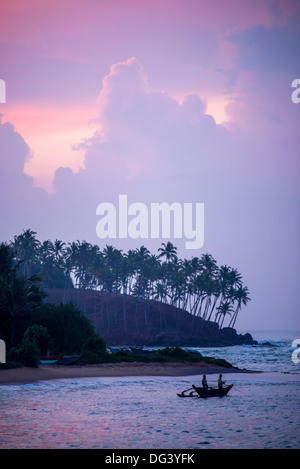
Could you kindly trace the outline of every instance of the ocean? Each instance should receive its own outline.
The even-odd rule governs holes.
[[[224,358],[235,366],[264,372],[249,374],[224,374],[223,378],[234,385],[227,396],[206,399],[196,398],[179,399],[177,393],[188,388],[193,384],[200,385],[202,376],[165,377],[139,377],[63,379],[20,385],[0,386],[0,449],[72,449],[174,449],[295,449],[300,447],[300,364],[293,361],[292,355],[295,350],[292,346],[292,341],[300,337],[300,333],[278,333],[253,331],[252,336],[259,342],[257,346],[241,346],[198,349],[203,355]],[[208,375],[208,384],[216,385],[217,375]]]

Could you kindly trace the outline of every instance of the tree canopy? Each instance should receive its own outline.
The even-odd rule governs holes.
[[[13,258],[18,271],[22,274],[42,276],[44,288],[61,288],[91,289],[112,293],[121,293],[145,300],[153,299],[188,311],[191,315],[215,322],[221,327],[229,326],[234,328],[240,309],[250,301],[248,288],[243,283],[242,276],[237,269],[224,265],[219,266],[211,254],[205,253],[198,257],[194,256],[190,259],[178,259],[177,248],[169,241],[161,245],[157,254],[153,254],[144,246],[125,252],[109,245],[102,248],[84,241],[77,240],[67,244],[57,239],[53,242],[49,240],[39,241],[34,231],[26,230],[21,235],[15,236],[10,245],[15,254]]]

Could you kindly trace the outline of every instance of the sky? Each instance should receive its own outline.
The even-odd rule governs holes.
[[[125,251],[145,244],[154,254],[166,238],[99,238],[96,233],[98,204],[106,202],[118,207],[119,195],[127,195],[129,205],[139,202],[149,208],[152,203],[204,204],[204,245],[200,248],[187,250],[184,238],[169,238],[178,248],[179,257],[188,259],[209,252],[219,264],[237,268],[250,291],[251,302],[241,311],[236,326],[238,330],[279,329],[300,331],[300,248],[299,195],[300,105],[292,101],[292,81],[300,77],[300,3],[296,0],[210,0],[11,0],[0,4],[0,78],[6,83],[5,102],[0,103],[0,241],[8,241],[27,228],[34,230],[39,240],[60,239],[67,243],[79,239],[103,246],[110,244]]]

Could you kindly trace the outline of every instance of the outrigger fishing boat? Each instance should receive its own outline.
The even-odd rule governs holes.
[[[194,390],[195,390],[200,397],[204,398],[216,396],[223,396],[227,395],[227,394],[233,386],[233,384],[230,384],[230,385],[222,387],[223,388],[207,388],[197,387],[193,385],[192,386]]]
[[[56,356],[44,356],[40,357],[40,364],[48,364],[67,365],[71,365],[77,362],[81,357],[81,355],[74,356],[58,355]]]
[[[79,361],[79,360],[81,357],[81,355],[77,355],[79,356],[64,356],[56,363],[59,365],[70,365],[74,364]]]
[[[50,356],[46,355],[48,356],[41,356],[40,359],[40,363],[43,364],[54,364],[58,362],[59,360],[63,358],[63,355],[52,356],[48,355]]]
[[[177,393],[178,397],[197,397],[204,398],[218,396],[225,396],[230,390],[233,386],[233,384],[228,385],[221,388],[210,388],[212,387],[207,388],[199,387],[192,385],[192,388],[185,390],[181,393]]]

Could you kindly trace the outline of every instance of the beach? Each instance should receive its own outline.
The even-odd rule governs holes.
[[[228,373],[239,373],[252,372],[249,370],[243,370],[236,368],[226,368],[204,363],[184,363],[180,362],[174,363],[140,363],[136,362],[128,363],[124,362],[122,363],[112,363],[92,365],[74,365],[70,366],[54,365],[40,365],[38,368],[24,367],[0,370],[0,385],[23,384],[41,381],[58,379],[79,378],[116,377],[143,376],[187,376],[207,374]]]

